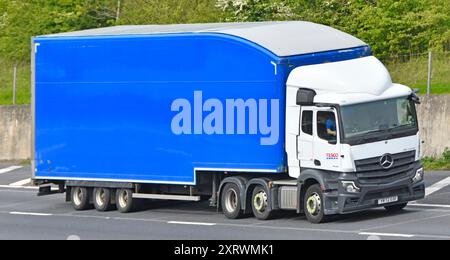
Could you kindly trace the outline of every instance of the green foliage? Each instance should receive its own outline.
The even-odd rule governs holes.
[[[30,41],[32,36],[62,32],[91,28],[105,26],[112,23],[113,14],[108,7],[107,0],[7,0],[0,0],[0,57],[4,59],[15,60],[29,59],[29,52]]]
[[[354,35],[364,40],[372,46],[374,53],[378,56],[389,56],[393,54],[403,54],[423,52],[433,48],[440,50],[449,47],[450,39],[450,0],[385,0],[381,1],[373,0],[356,0],[352,1],[338,0],[317,1],[307,0],[301,1],[289,0],[285,1],[271,0],[221,0],[218,5],[229,14],[228,20],[235,21],[289,20],[306,20],[332,26]]]
[[[288,4],[288,1],[278,0],[218,0],[217,5],[226,15],[226,21],[231,22],[253,22],[258,21],[281,20],[288,20],[294,18],[295,16],[291,8]]]
[[[16,62],[20,62],[18,85],[18,102],[29,103],[29,73],[27,69],[30,53],[30,40],[32,36],[116,25],[133,24],[205,23],[212,22],[264,21],[271,20],[305,20],[332,26],[359,37],[372,46],[375,55],[382,58],[387,64],[395,81],[424,90],[426,85],[426,57],[422,57],[390,60],[388,56],[427,52],[430,48],[435,51],[450,50],[450,1],[445,0],[265,0],[0,0],[0,67],[0,104],[10,104],[12,93],[12,68]],[[448,54],[434,60],[433,83],[432,92],[437,93],[450,93],[450,60]],[[120,2],[120,20],[115,20]]]
[[[163,0],[14,0],[0,0],[0,58],[16,59],[29,58],[29,40],[31,36],[45,34],[99,27],[116,24],[117,3],[121,2],[120,18],[117,24],[153,24],[240,21],[292,20],[308,20],[332,26],[357,36],[371,45],[376,55],[381,57],[402,54],[423,52],[432,49],[450,49],[450,1],[446,0],[339,0]]]
[[[450,149],[446,148],[442,156],[438,158],[427,157],[423,159],[424,166],[426,170],[450,170]]]
[[[216,8],[216,0],[150,0],[124,0],[122,1],[119,24],[174,24],[197,23],[204,23],[219,22],[223,20],[223,16],[219,9]]]

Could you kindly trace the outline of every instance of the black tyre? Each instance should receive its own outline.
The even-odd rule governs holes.
[[[330,218],[324,214],[324,205],[323,194],[320,185],[316,184],[309,187],[306,192],[304,200],[304,208],[305,214],[307,218],[311,223],[316,224],[327,222]]]
[[[138,210],[139,206],[140,200],[133,198],[133,191],[130,189],[118,189],[116,193],[116,206],[119,212],[124,213],[129,213]]]
[[[407,203],[401,203],[403,204],[399,204],[390,206],[386,206],[385,209],[390,212],[394,212],[401,211],[409,204]]]
[[[95,208],[99,211],[103,212],[112,210],[113,207],[112,202],[112,193],[110,189],[106,188],[95,188],[93,192],[93,200]]]
[[[272,219],[274,215],[274,211],[271,210],[269,206],[269,194],[267,190],[262,186],[258,186],[253,190],[252,199],[252,203],[251,201],[253,213],[256,218],[260,220],[267,220]]]
[[[227,183],[223,189],[221,196],[221,204],[223,212],[226,217],[230,219],[237,219],[242,217],[243,216],[243,212],[241,208],[242,203],[241,198],[241,192],[239,188],[236,184],[232,183]]]
[[[71,190],[71,201],[72,205],[75,210],[80,211],[91,209],[92,209],[92,205],[90,203],[90,193],[89,189],[82,187],[72,187]]]

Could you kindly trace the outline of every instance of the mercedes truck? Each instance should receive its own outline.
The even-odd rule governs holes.
[[[136,210],[143,199],[197,201],[207,200],[228,218],[235,219],[251,214],[260,220],[270,219],[279,210],[292,210],[305,215],[311,223],[322,223],[332,216],[383,207],[390,211],[403,209],[409,202],[423,198],[425,190],[421,160],[421,143],[415,106],[421,101],[410,87],[393,83],[385,66],[375,57],[366,43],[346,33],[326,26],[308,22],[279,22],[167,25],[121,26],[32,37],[32,180],[39,188],[39,196],[63,192],[76,210],[83,210],[93,207],[100,211],[116,209],[124,213]]]

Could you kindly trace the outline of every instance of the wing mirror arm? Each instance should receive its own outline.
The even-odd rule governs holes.
[[[415,103],[416,104],[421,104],[420,98],[415,92],[411,94],[409,98],[409,99]]]

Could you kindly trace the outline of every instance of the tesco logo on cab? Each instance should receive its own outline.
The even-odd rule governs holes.
[[[327,160],[337,160],[339,158],[339,154],[337,153],[326,153],[326,156]]]

